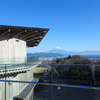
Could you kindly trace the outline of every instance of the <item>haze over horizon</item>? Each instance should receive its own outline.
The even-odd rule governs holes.
[[[87,50],[89,51],[91,50],[100,51],[100,0],[55,0],[15,0],[17,1],[11,0],[1,0],[0,3],[1,4],[0,9],[0,20],[1,18],[0,24],[3,25],[25,26],[30,27],[34,27],[47,28],[51,29],[49,31],[37,47],[29,48],[27,48],[27,52],[42,52],[47,51],[57,46],[58,46],[64,49],[64,50],[79,51],[83,51]]]

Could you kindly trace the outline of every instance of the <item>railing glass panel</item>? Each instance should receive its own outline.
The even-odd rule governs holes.
[[[9,66],[9,64],[1,65],[0,78],[0,91],[1,93],[0,100],[42,100],[99,100],[100,98],[100,65],[95,64],[91,65],[93,64],[47,64],[43,65],[42,63],[41,65],[39,61],[37,62],[33,63],[15,64],[11,65],[13,66]]]

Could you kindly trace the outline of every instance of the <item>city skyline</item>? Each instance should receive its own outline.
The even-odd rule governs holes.
[[[61,47],[62,49],[76,51],[95,50],[100,51],[100,47],[99,45],[100,41],[99,36],[100,38],[100,1],[98,0],[61,0],[63,1],[59,0],[37,0],[19,0],[15,1],[12,0],[8,1],[0,1],[1,5],[0,10],[1,14],[0,18],[1,20],[0,24],[3,25],[8,25],[23,26],[32,27],[47,28],[51,29],[49,31],[37,47],[29,48],[27,48],[27,52],[42,52],[47,51],[55,47]]]

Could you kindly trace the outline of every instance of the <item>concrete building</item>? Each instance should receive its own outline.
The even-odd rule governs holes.
[[[22,63],[26,61],[26,47],[33,47],[38,45],[48,31],[50,29],[38,28],[24,27],[12,26],[8,26],[0,25],[0,64],[7,64]]]
[[[38,79],[34,78],[33,75],[33,67],[35,67],[39,64],[30,67],[26,66],[22,68],[14,68],[13,64],[23,64],[27,62],[26,59],[26,47],[31,47],[38,46],[38,45],[49,30],[50,29],[40,28],[26,27],[12,26],[0,25],[0,70],[1,68],[0,75],[0,80],[10,80],[27,81],[38,81]],[[34,91],[33,91],[35,84],[18,83],[0,82],[0,100],[33,100],[33,95]],[[9,67],[8,70],[6,72],[2,70],[2,67],[6,65],[5,64],[8,66],[12,66],[9,70]]]

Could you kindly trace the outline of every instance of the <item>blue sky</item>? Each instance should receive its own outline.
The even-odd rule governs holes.
[[[100,0],[0,0],[0,24],[3,25],[10,25],[23,26],[34,27],[47,28],[51,29],[49,31],[38,46],[33,48],[28,48],[27,51],[32,53],[35,52],[40,52],[47,51],[57,46],[61,47],[63,49],[75,51],[94,50],[99,50],[100,52]]]

